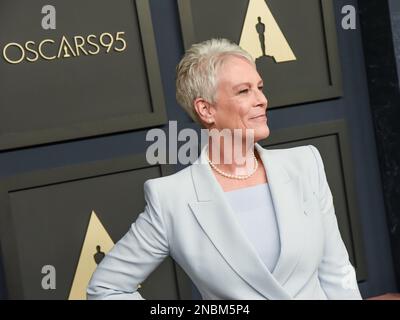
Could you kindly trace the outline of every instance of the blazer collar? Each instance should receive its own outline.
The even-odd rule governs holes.
[[[215,177],[207,161],[206,153],[208,145],[204,147],[198,159],[191,167],[192,179],[198,200],[189,204],[196,218],[211,241],[232,268],[252,287],[267,299],[288,299],[292,298],[289,288],[284,287],[295,268],[301,255],[305,235],[300,227],[305,216],[302,210],[302,198],[299,177],[289,174],[281,164],[279,155],[256,144],[256,148],[260,155],[267,177],[277,218],[281,245],[281,252],[277,263],[272,273],[267,268],[244,233],[229,204],[225,199],[224,192]]]

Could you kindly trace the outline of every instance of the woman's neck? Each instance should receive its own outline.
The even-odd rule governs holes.
[[[208,146],[208,156],[212,163],[216,166],[221,170],[227,173],[235,175],[246,175],[254,169],[255,163],[255,155],[255,145],[242,142],[231,143],[227,144],[223,141],[215,143],[210,139]]]

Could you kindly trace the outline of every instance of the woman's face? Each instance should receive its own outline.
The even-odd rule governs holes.
[[[269,129],[267,125],[266,111],[267,107],[267,100],[263,92],[263,82],[255,67],[249,62],[243,58],[233,56],[227,58],[219,69],[217,77],[217,86],[215,98],[215,102],[212,106],[214,123],[212,128],[222,129],[226,128],[231,129],[254,129],[254,141],[256,142],[269,136]]]

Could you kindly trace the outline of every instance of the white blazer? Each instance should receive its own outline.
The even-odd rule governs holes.
[[[322,159],[317,149],[311,145],[286,149],[268,150],[256,144],[266,172],[276,213],[281,243],[281,251],[277,264],[272,272],[269,271],[242,230],[224,195],[223,191],[206,160],[205,147],[194,164],[170,176],[147,180],[144,185],[146,206],[128,232],[105,257],[94,273],[87,289],[87,298],[92,299],[144,299],[136,289],[160,263],[169,255],[182,267],[197,287],[203,299],[361,299],[354,271],[339,232],[330,189],[327,182]]]

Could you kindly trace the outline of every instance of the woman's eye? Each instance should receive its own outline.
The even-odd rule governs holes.
[[[246,89],[242,89],[244,90],[241,90],[240,89],[239,94],[243,94],[248,92],[250,90]]]
[[[263,86],[259,86],[258,89],[261,91],[263,91]]]

